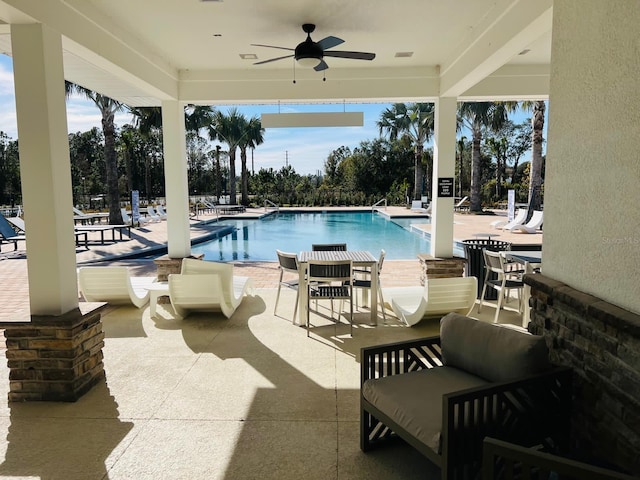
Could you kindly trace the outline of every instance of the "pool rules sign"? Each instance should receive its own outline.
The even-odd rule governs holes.
[[[438,177],[438,197],[454,197],[454,177]]]

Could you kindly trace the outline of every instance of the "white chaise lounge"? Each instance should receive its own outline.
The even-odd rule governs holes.
[[[184,318],[191,311],[221,311],[227,318],[231,317],[244,298],[248,294],[253,295],[253,282],[249,277],[233,276],[233,265],[224,263],[197,260],[185,258],[182,262],[181,273],[169,275],[169,294],[171,303],[177,317]]]
[[[107,267],[82,267],[78,269],[79,289],[87,302],[106,302],[112,304],[132,304],[139,308],[145,306],[149,301],[149,292],[145,287],[149,286],[156,281],[156,277],[147,276],[143,277],[135,277],[131,276],[128,268],[123,266],[111,266]]]
[[[490,226],[495,229],[503,229],[508,230],[513,227],[519,225],[523,224],[526,220],[528,209],[518,209],[518,211],[514,217],[513,220],[509,221],[504,219],[497,220],[490,223]]]
[[[515,225],[508,229],[509,231],[514,232],[526,233],[531,234],[535,233],[539,230],[543,223],[543,212],[536,210],[533,213],[531,218],[528,223],[519,225]],[[507,228],[503,228],[506,230]]]
[[[477,295],[477,277],[470,277],[440,278],[427,280],[424,286],[398,287],[383,289],[383,296],[397,317],[409,326],[413,326],[426,317],[433,316],[443,316],[448,313],[453,312],[467,314],[471,311],[475,303]]]

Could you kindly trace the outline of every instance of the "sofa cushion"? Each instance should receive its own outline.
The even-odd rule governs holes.
[[[487,384],[485,380],[456,368],[443,366],[399,375],[394,375],[365,381],[362,388],[362,394],[364,398],[388,416],[411,435],[435,451],[441,453],[440,435],[443,427],[442,411],[443,395],[465,389]]]
[[[451,312],[442,319],[440,332],[443,363],[448,366],[453,366],[493,382],[507,381],[545,371],[550,368],[547,346],[543,337],[532,335],[523,329],[504,328],[498,324],[492,324]]]

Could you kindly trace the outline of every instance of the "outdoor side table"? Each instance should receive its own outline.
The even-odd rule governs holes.
[[[169,286],[168,282],[156,282],[144,288],[149,291],[150,297],[150,316],[154,317],[156,313],[157,302],[159,298],[165,296],[169,296]]]

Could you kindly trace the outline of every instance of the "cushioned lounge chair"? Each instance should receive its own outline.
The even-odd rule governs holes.
[[[3,218],[10,226],[13,230],[18,232],[17,237],[13,237],[12,240],[26,240],[26,231],[25,224],[23,219],[19,217],[9,217],[7,218]],[[88,247],[88,237],[86,232],[76,231],[75,236],[76,245],[79,246],[82,242],[87,249]],[[14,242],[14,249],[17,248],[17,242]]]
[[[527,215],[528,211],[527,209],[518,209],[518,211],[514,217],[513,220],[509,221],[504,219],[497,220],[490,223],[490,226],[495,229],[509,229],[514,226],[523,224],[526,220]]]
[[[531,218],[528,223],[519,225],[515,225],[507,229],[512,232],[528,233],[531,234],[536,233],[541,227],[543,223],[543,212],[541,211],[535,210]],[[506,226],[503,230],[507,230]]]
[[[233,276],[233,265],[224,263],[197,260],[185,258],[182,262],[181,273],[169,275],[169,294],[171,303],[177,317],[184,318],[191,311],[221,311],[227,318],[231,317],[244,298],[248,294],[253,295],[253,282],[249,277]]]
[[[17,242],[20,240],[26,240],[25,235],[17,233],[5,217],[0,213],[0,250],[2,243],[14,243],[14,250],[17,250]]]
[[[145,287],[157,281],[155,277],[132,277],[127,267],[115,266],[107,267],[82,267],[78,269],[78,276],[80,291],[87,302],[106,302],[112,304],[132,304],[139,308],[149,303],[149,292]]]
[[[425,286],[401,287],[384,289],[384,298],[390,305],[396,316],[409,326],[413,326],[426,317],[433,316],[442,316],[451,312],[463,314],[468,314],[474,306],[477,294],[477,280],[475,276],[467,277],[442,278],[430,279],[425,282]]]

